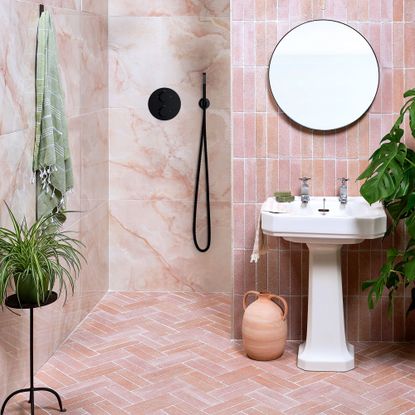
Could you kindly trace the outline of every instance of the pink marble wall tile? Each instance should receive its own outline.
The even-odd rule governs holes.
[[[192,203],[183,201],[137,201],[112,200],[110,206],[110,231],[111,239],[110,262],[110,288],[114,290],[125,290],[125,286],[132,290],[160,290],[229,292],[231,288],[230,268],[231,254],[229,241],[230,219],[230,204],[226,202],[212,202],[212,228],[213,236],[211,249],[203,255],[198,255],[192,241],[191,232]],[[201,208],[198,224],[201,245],[205,234],[204,212]],[[141,220],[130,220],[139,216]]]
[[[33,105],[34,95],[33,75],[34,71],[34,52],[33,47],[36,37],[36,23],[39,9],[30,3],[25,3],[9,0],[0,3],[1,34],[4,41],[0,46],[0,65],[2,76],[0,80],[0,103],[2,110],[2,115],[0,121],[0,134],[5,134],[28,128],[34,125]]]
[[[65,95],[65,109],[68,117],[76,116],[81,114],[81,59],[83,46],[83,42],[81,32],[81,20],[79,14],[72,10],[62,9],[53,9],[53,19],[57,34],[58,50],[60,61],[60,71],[62,83],[62,87]]]
[[[241,68],[245,61],[255,63],[254,22],[244,23],[244,2],[235,3],[232,41],[237,47],[232,58],[232,104],[235,111],[232,118],[234,135],[238,137],[233,146],[233,172],[231,168],[232,151],[230,139],[231,75],[229,1],[145,1],[109,1],[110,154],[111,212],[110,242],[111,248],[111,286],[115,289],[143,289],[213,291],[230,291],[232,286],[230,251],[232,235],[230,212],[230,200],[243,203],[245,199],[245,155],[249,154],[254,165],[252,180],[255,180],[256,133],[255,122],[255,72],[247,76]],[[201,122],[201,112],[197,105],[201,92],[201,74],[204,70],[208,73],[207,88],[210,104],[207,123],[212,209],[212,246],[208,253],[201,255],[195,250],[191,237],[191,218]],[[163,86],[173,88],[180,94],[182,107],[177,117],[167,122],[161,122],[152,117],[147,108],[148,96],[156,89]],[[234,237],[237,245],[244,247],[245,222],[237,219],[246,212],[241,204],[241,213],[235,216]],[[198,227],[203,241],[206,235],[203,184],[202,173]],[[252,116],[246,116],[242,111],[249,108],[248,102],[252,103]],[[244,46],[245,40],[252,45],[248,51]],[[231,195],[231,175],[235,184]],[[137,210],[144,213],[139,215],[131,214]]]
[[[94,32],[97,27],[93,24],[90,30],[82,31],[81,0],[42,0],[52,14],[57,34],[62,82],[65,95],[66,114],[68,119],[69,143],[73,162],[75,185],[74,192],[68,195],[68,209],[82,210],[81,196],[85,196],[85,203],[99,195],[101,200],[91,212],[77,212],[69,215],[65,227],[86,243],[87,247],[84,253],[90,265],[84,265],[80,279],[77,283],[74,297],[69,296],[68,301],[63,308],[63,299],[47,308],[36,311],[35,325],[36,337],[35,369],[41,366],[74,328],[98,302],[108,287],[108,224],[108,163],[103,171],[95,168],[94,186],[82,172],[88,164],[92,170],[100,158],[107,163],[108,134],[105,127],[107,123],[106,98],[95,104],[96,112],[87,115],[82,112],[82,108],[90,107],[81,89],[92,91],[95,84],[95,78],[101,79],[94,64],[83,67],[83,81],[81,86],[81,60],[84,45],[88,45],[88,52],[93,60],[99,63],[100,73],[104,74],[107,49],[106,35],[101,35],[102,31]],[[35,187],[31,183],[31,163],[34,134],[33,124],[34,104],[34,67],[36,28],[40,1],[25,1],[5,0],[0,3],[0,27],[6,31],[0,46],[0,64],[3,76],[0,82],[0,99],[2,110],[0,117],[0,156],[5,176],[11,178],[0,183],[0,198],[8,202],[20,218],[26,216],[30,223],[35,217]],[[0,360],[5,371],[0,381],[0,402],[11,390],[22,386],[27,380],[27,366],[21,362],[27,362],[27,348],[28,320],[26,312],[19,317],[6,311],[0,314]],[[90,130],[84,137],[89,140],[87,147],[82,147],[82,129],[87,123]],[[3,226],[9,224],[3,208],[0,208],[0,220]],[[102,81],[105,89],[108,82],[105,74]],[[97,116],[101,122],[94,123]]]
[[[81,10],[81,0],[27,0],[27,2],[33,3],[37,5],[42,4],[47,8],[52,7],[63,9]]]
[[[113,137],[110,150],[111,162],[111,199],[146,199],[193,200],[200,132],[201,114],[200,109],[189,110],[167,123],[161,123],[147,112],[130,109],[112,109],[110,120],[110,136]],[[230,194],[230,146],[223,143],[230,134],[228,113],[211,109],[208,114],[208,146],[211,194],[212,200],[226,200]],[[255,142],[255,130],[251,130],[250,142]]]
[[[115,17],[109,19],[110,99],[110,106],[117,108],[137,108],[147,111],[147,101],[151,93],[162,85],[179,91],[183,108],[195,108],[195,100],[200,98],[201,73],[207,70],[209,96],[216,109],[230,109],[229,95],[230,77],[230,55],[229,51],[230,33],[229,18],[215,18],[204,20],[194,17],[135,18],[129,17]],[[235,88],[237,92],[242,81],[234,74]],[[155,76],[156,68],[160,75]],[[153,72],[147,69],[154,68]],[[166,45],[172,46],[166,49]]]
[[[106,17],[86,14],[83,14],[81,19],[80,26],[82,38],[82,51],[80,64],[81,72],[81,112],[88,112],[108,107],[108,21]]]
[[[87,211],[98,206],[104,201],[108,200],[109,185],[108,162],[108,111],[104,108],[103,110],[82,116],[80,120],[81,130],[80,134],[81,158],[81,206],[83,211]]]
[[[105,16],[108,16],[108,1],[106,0],[82,0],[82,11],[88,12]]]
[[[31,221],[34,219],[35,214],[34,210],[35,202],[35,187],[31,182],[32,174],[31,169],[34,128],[25,130],[21,130],[8,134],[0,136],[0,159],[2,160],[3,174],[5,178],[11,178],[8,180],[3,180],[0,187],[0,198],[1,202],[0,211],[0,219],[2,226],[11,226],[6,207],[3,202],[7,202],[20,220],[24,217]]]
[[[109,16],[134,16],[141,17],[176,16],[194,16],[198,17],[217,16],[225,17],[229,16],[230,5],[229,0],[208,0],[204,1],[196,0],[170,0],[168,3],[164,0],[147,0],[143,1],[129,0],[110,0],[108,6],[108,12]]]

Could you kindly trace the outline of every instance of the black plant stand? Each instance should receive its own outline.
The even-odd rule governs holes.
[[[14,396],[21,393],[29,392],[29,402],[31,405],[31,415],[35,415],[34,392],[39,391],[44,391],[49,392],[55,395],[59,404],[60,412],[67,412],[63,407],[61,398],[55,390],[44,387],[34,387],[34,375],[33,352],[33,309],[38,307],[38,305],[30,304],[20,304],[17,295],[12,295],[6,298],[5,304],[7,307],[15,309],[30,309],[30,387],[28,388],[20,389],[15,391],[8,396],[4,402],[1,409],[0,415],[3,415],[8,401]],[[40,306],[46,306],[56,301],[58,297],[55,292],[51,292],[45,302]]]

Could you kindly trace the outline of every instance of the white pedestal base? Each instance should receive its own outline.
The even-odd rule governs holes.
[[[354,368],[354,347],[346,342],[345,333],[342,287],[341,264],[340,250],[342,245],[330,244],[307,243],[310,253],[309,268],[309,287],[307,333],[305,343],[300,345],[298,357],[298,367],[312,371],[347,371]]]

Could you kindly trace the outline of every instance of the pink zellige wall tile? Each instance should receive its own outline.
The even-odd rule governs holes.
[[[411,22],[409,23],[405,23],[404,28],[404,36],[405,40],[404,45],[404,63],[406,67],[410,67],[411,68],[415,67],[415,55],[413,47],[411,47],[412,42],[409,40],[411,40],[415,39],[415,22]]]
[[[244,159],[234,159],[233,164],[233,203],[244,202],[244,180],[245,176],[244,167]]]
[[[244,147],[244,118],[243,113],[238,113],[234,112],[232,117],[233,125],[233,156],[239,158],[243,158],[245,154]]]
[[[250,66],[245,67],[243,75],[243,107],[244,111],[251,112],[255,112],[255,68]]]
[[[356,0],[257,0],[239,1],[233,3],[233,18],[234,24],[233,45],[234,161],[234,221],[243,214],[244,235],[240,223],[235,223],[234,235],[236,247],[244,247],[244,273],[238,270],[235,285],[239,291],[242,283],[245,289],[254,287],[284,294],[292,307],[289,334],[292,339],[304,337],[306,325],[308,274],[308,251],[304,246],[276,238],[267,237],[271,251],[256,265],[248,263],[253,240],[254,226],[260,204],[276,190],[289,190],[297,196],[300,190],[298,176],[311,176],[311,195],[338,195],[339,183],[336,178],[349,177],[349,195],[358,195],[361,183],[355,180],[367,166],[369,157],[378,146],[382,136],[389,131],[403,102],[403,90],[415,87],[415,55],[410,39],[415,39],[415,2],[403,0],[360,1]],[[339,20],[349,24],[365,36],[373,47],[379,61],[381,80],[376,98],[369,111],[354,124],[341,130],[322,133],[297,126],[282,113],[269,90],[268,79],[268,63],[277,43],[291,28],[313,18],[321,18]],[[403,295],[389,327],[385,315],[386,302],[373,312],[368,311],[365,293],[361,293],[361,282],[373,276],[373,263],[381,265],[386,249],[392,246],[400,247],[405,245],[406,235],[403,227],[398,235],[385,241],[375,240],[348,247],[343,253],[343,280],[346,310],[347,331],[350,340],[396,340],[410,337],[403,317],[406,301]],[[410,147],[415,147],[415,141],[408,135],[405,139]],[[241,326],[238,319],[234,327]],[[236,254],[240,262],[241,253]]]
[[[256,35],[255,28],[255,23],[250,21],[248,22],[244,22],[244,65],[255,65],[256,56],[255,55],[255,39]]]
[[[232,64],[235,66],[239,66],[243,65],[244,61],[244,27],[243,22],[236,21],[232,23],[232,49],[233,47],[232,56]]]
[[[255,113],[244,113],[244,149],[245,157],[250,158],[254,158],[256,155],[256,117]]]
[[[267,0],[255,0],[255,20],[258,21],[264,21],[266,18],[266,6]]]
[[[233,110],[240,112],[244,110],[244,72],[242,67],[232,67],[232,79],[233,77],[232,86],[232,92]]]
[[[393,68],[403,68],[404,64],[404,24],[400,22],[396,22],[398,23],[393,23],[393,42],[392,46],[393,64]]]
[[[266,121],[266,114],[264,113],[257,113],[256,116],[256,156],[260,158],[265,158],[267,149],[266,146],[266,132],[267,134],[266,126],[267,128]]]
[[[232,20],[235,21],[242,21],[244,18],[244,0],[232,0]]]
[[[266,52],[266,22],[256,22],[255,27],[255,45],[256,61],[256,65],[268,65],[268,58]]]

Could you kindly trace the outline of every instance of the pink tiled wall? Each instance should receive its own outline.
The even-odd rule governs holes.
[[[415,55],[413,47],[415,40],[415,2],[402,0],[389,1],[317,0],[234,0],[232,4],[233,181],[234,337],[240,337],[242,310],[241,305],[243,293],[250,289],[267,290],[286,296],[290,305],[289,326],[289,339],[304,339],[306,327],[308,268],[308,253],[305,246],[274,238],[268,239],[272,250],[255,265],[249,263],[254,237],[254,227],[260,204],[275,191],[289,189],[295,194],[299,193],[299,176],[311,176],[311,194],[316,195],[335,195],[338,191],[337,177],[350,177],[349,194],[358,195],[359,184],[354,181],[366,164],[369,157],[383,135],[391,126],[403,102],[402,94],[406,89],[415,87]],[[330,133],[314,133],[291,122],[277,107],[268,89],[268,61],[277,42],[288,30],[305,21],[322,18],[333,19],[347,23],[361,32],[372,45],[380,62],[381,80],[377,97],[369,112],[351,127]],[[415,316],[405,319],[405,310],[408,305],[408,292],[401,292],[396,300],[392,319],[388,320],[386,312],[387,298],[382,299],[382,304],[372,312],[368,311],[366,294],[361,292],[361,282],[376,275],[387,247],[403,245],[405,235],[401,234],[385,241],[376,240],[344,248],[342,253],[347,331],[350,340],[402,340],[415,338]],[[408,142],[414,140],[408,136]]]
[[[60,344],[97,303],[108,288],[108,126],[107,11],[104,1],[58,0],[27,1],[0,0],[0,32],[2,40],[0,46],[0,155],[2,174],[0,185],[0,222],[2,227],[8,223],[4,201],[10,204],[19,217],[26,216],[30,223],[35,216],[35,188],[31,183],[31,162],[34,138],[34,100],[35,56],[36,34],[40,1],[51,12],[56,29],[66,110],[68,121],[69,143],[73,163],[75,183],[74,191],[68,195],[68,209],[79,211],[68,216],[67,227],[87,245],[84,253],[89,262],[84,266],[73,297],[69,295],[67,304],[63,307],[63,298],[54,304],[35,311],[35,370],[47,361]],[[0,313],[0,403],[11,390],[22,387],[28,382],[29,334],[27,310],[17,315],[5,308]]]

